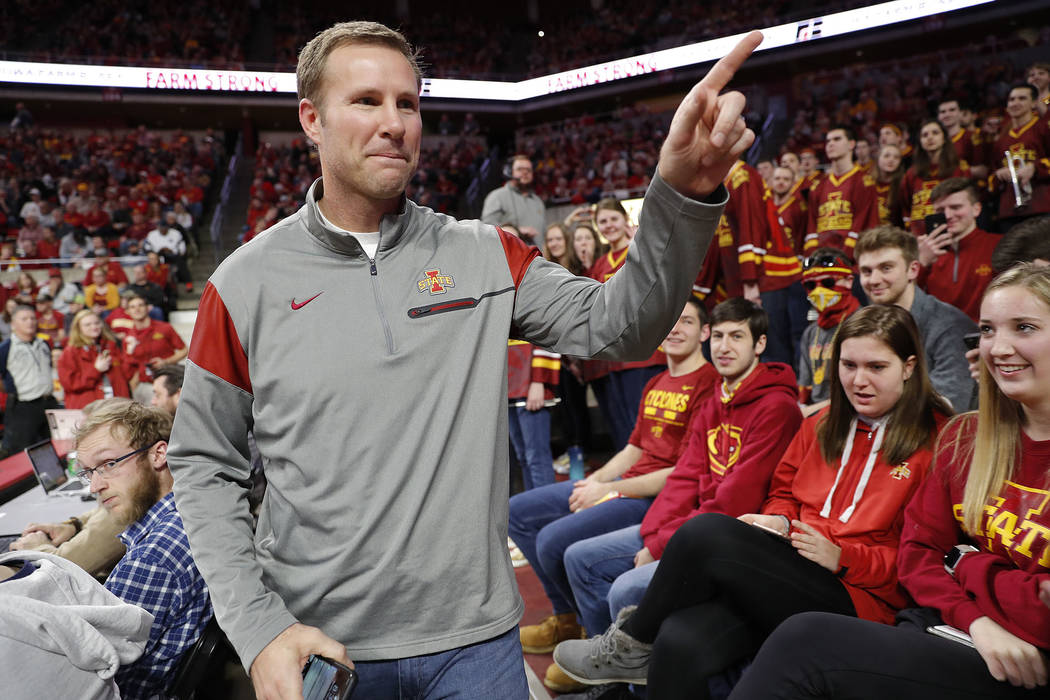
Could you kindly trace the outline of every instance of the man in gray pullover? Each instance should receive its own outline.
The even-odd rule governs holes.
[[[412,50],[401,35],[373,22],[335,24],[304,47],[298,63],[299,121],[319,152],[323,177],[312,185],[303,208],[239,249],[218,267],[202,295],[169,456],[177,502],[199,568],[209,586],[217,617],[250,673],[258,698],[300,698],[300,668],[311,652],[358,665],[360,697],[528,697],[517,630],[522,609],[506,547],[508,476],[506,370],[508,333],[550,350],[585,357],[646,358],[670,329],[688,295],[727,198],[721,181],[736,158],[755,138],[742,121],[743,95],[718,93],[761,40],[751,33],[689,93],[672,122],[626,266],[605,285],[572,274],[490,224],[452,219],[406,200],[403,189],[416,170],[420,146],[419,73]],[[248,508],[248,430],[254,433],[269,484],[254,531]]]
[[[964,312],[924,292],[915,284],[919,273],[918,246],[914,235],[893,226],[880,226],[862,233],[854,250],[862,286],[873,304],[895,304],[909,311],[915,320],[923,343],[928,374],[934,389],[950,402],[956,413],[968,411],[976,386],[969,372],[963,336],[977,332],[977,327]]]

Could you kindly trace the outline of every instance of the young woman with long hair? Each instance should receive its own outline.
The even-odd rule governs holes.
[[[589,270],[596,260],[606,253],[606,249],[593,226],[589,223],[579,223],[574,226],[572,242],[574,253],[584,269],[584,273],[588,274]]]
[[[575,275],[580,275],[585,272],[585,268],[577,258],[572,243],[569,238],[567,228],[564,224],[555,222],[549,225],[545,231],[542,249],[543,258],[559,264],[567,269]]]
[[[990,283],[982,301],[980,317],[980,395],[978,412],[960,415],[946,427],[938,442],[933,469],[906,511],[898,565],[901,582],[930,619],[910,614],[902,616],[907,630],[828,615],[800,615],[784,624],[767,642],[731,698],[831,698],[925,700],[932,698],[1046,698],[1047,654],[1050,650],[1050,455],[1050,268],[1026,264],[1008,270]],[[972,646],[924,632],[942,621],[972,639]]]
[[[821,610],[888,623],[908,601],[898,585],[895,566],[904,508],[925,477],[937,431],[951,410],[929,385],[919,333],[909,313],[896,306],[880,305],[863,308],[844,321],[834,341],[830,407],[806,420],[775,469],[769,493],[761,513],[732,517],[708,513],[690,520],[672,536],[641,604],[632,612],[625,610],[602,637],[561,644],[553,658],[567,673],[583,682],[648,682],[650,698],[708,698],[710,678],[752,654],[776,626],[798,611]]]
[[[894,145],[883,145],[879,149],[873,172],[876,182],[876,187],[880,224],[889,224],[900,225],[901,220],[900,209],[900,186],[904,173],[900,148]]]
[[[920,146],[915,153],[915,162],[905,173],[900,186],[900,200],[903,213],[910,229],[916,236],[927,234],[925,216],[935,213],[929,194],[940,182],[952,177],[970,177],[969,164],[961,162],[944,126],[937,119],[927,119],[921,125],[919,134]]]
[[[71,324],[69,341],[62,353],[57,364],[58,376],[64,391],[66,408],[74,409],[83,407],[95,400],[112,397],[131,397],[131,387],[129,381],[134,375],[134,370],[112,332],[95,312],[89,309],[83,309],[76,314]]]

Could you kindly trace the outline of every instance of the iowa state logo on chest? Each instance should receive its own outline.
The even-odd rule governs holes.
[[[427,292],[431,295],[445,294],[448,288],[455,288],[455,281],[453,276],[449,274],[443,274],[439,268],[428,269],[423,271],[423,277],[417,281],[417,292],[422,293]]]
[[[741,428],[736,426],[722,424],[707,431],[707,444],[710,470],[717,475],[724,475],[738,461],[741,448]]]

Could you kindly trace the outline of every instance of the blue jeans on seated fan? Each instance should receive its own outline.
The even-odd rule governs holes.
[[[376,661],[354,661],[360,681],[354,693],[355,697],[383,700],[418,700],[435,699],[470,700],[485,697],[524,700],[530,697],[524,670],[523,658],[517,625],[503,634],[489,640],[442,652],[400,659]]]
[[[528,490],[554,482],[553,459],[551,452],[550,425],[550,411],[546,407],[536,411],[530,411],[524,407],[510,406],[508,426],[511,444],[522,470],[524,489]]]
[[[573,543],[640,523],[653,499],[615,498],[575,513],[569,510],[568,500],[573,490],[573,482],[565,481],[517,494],[510,499],[509,520],[509,534],[534,569],[556,614],[562,614],[576,611],[575,601],[566,572],[564,561],[565,552]],[[593,630],[586,628],[590,634],[599,634],[605,628]]]
[[[633,571],[635,554],[644,546],[640,533],[640,525],[634,525],[574,543],[565,551],[564,562],[568,578],[582,622],[591,635],[599,634],[609,627],[617,612],[612,611],[609,595],[612,584]],[[639,601],[647,583],[647,579],[638,595]],[[637,604],[636,600],[627,604]]]

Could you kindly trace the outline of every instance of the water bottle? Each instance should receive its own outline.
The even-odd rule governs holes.
[[[569,447],[567,451],[570,459],[570,465],[569,476],[571,481],[577,481],[585,478],[584,469],[583,452],[579,446],[574,445]]]

